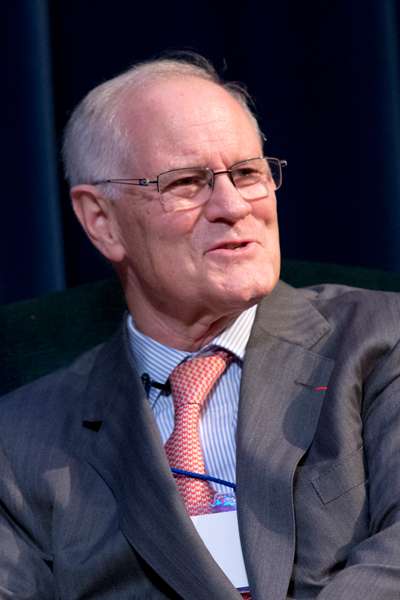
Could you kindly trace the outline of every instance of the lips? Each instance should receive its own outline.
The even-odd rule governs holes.
[[[245,248],[248,245],[252,243],[252,240],[233,240],[231,241],[227,241],[218,243],[210,248],[207,252],[218,250],[237,250]]]
[[[231,240],[220,242],[209,248],[205,253],[205,255],[213,259],[218,260],[237,261],[241,259],[245,260],[253,259],[256,255],[258,243],[253,240]]]

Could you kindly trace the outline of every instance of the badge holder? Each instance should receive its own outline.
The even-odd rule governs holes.
[[[216,493],[212,504],[205,510],[201,507],[200,514],[190,517],[200,537],[215,561],[239,592],[249,591],[249,585],[244,562],[240,539],[237,516],[235,490],[235,484],[210,476],[177,469],[171,469],[172,473],[205,480],[224,485],[233,489],[231,494]]]

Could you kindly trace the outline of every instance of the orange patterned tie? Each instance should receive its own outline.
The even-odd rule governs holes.
[[[199,434],[199,426],[201,410],[208,395],[218,379],[225,370],[232,357],[227,351],[219,350],[212,354],[200,356],[179,364],[171,373],[170,382],[175,412],[175,423],[173,432],[165,445],[165,450],[171,467],[202,474],[205,474],[205,464]],[[184,476],[176,475],[176,482],[190,516],[211,512],[210,506],[215,493],[207,481]]]

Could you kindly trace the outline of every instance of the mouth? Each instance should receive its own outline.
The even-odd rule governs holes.
[[[236,241],[231,241],[219,243],[215,245],[208,249],[207,253],[214,253],[229,254],[233,253],[238,254],[245,252],[253,248],[257,244],[252,240],[234,240]]]

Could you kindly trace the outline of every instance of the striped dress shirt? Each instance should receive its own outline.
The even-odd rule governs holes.
[[[166,346],[143,334],[136,328],[132,316],[128,315],[127,326],[130,345],[135,365],[139,375],[147,374],[152,380],[165,384],[174,368],[183,360],[209,351],[217,346],[227,350],[233,354],[234,358],[211,392],[208,400],[203,409],[200,424],[200,438],[205,459],[206,473],[235,484],[236,456],[236,432],[241,374],[244,355],[256,312],[256,305],[242,313],[231,325],[199,351],[191,353]],[[171,395],[152,387],[148,392],[148,398],[164,444],[174,429],[174,407]],[[217,492],[233,493],[229,487],[218,484],[211,484]]]

